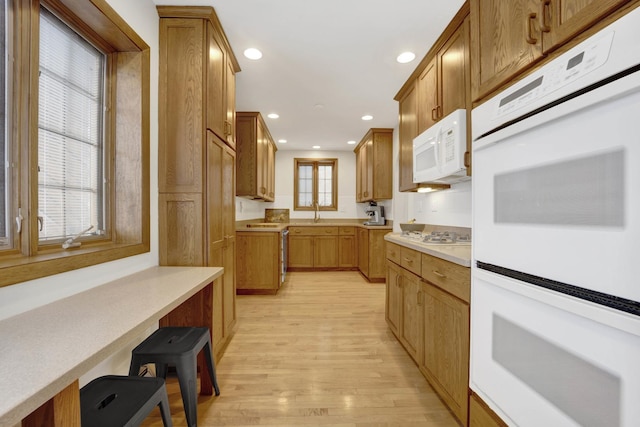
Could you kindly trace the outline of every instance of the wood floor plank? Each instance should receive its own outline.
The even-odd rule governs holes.
[[[459,426],[457,422],[423,377],[415,364],[388,329],[384,319],[385,284],[370,284],[356,272],[296,272],[288,274],[288,281],[277,295],[250,295],[237,297],[238,326],[235,334],[217,368],[221,395],[217,397],[200,396],[198,407],[199,426],[280,426],[386,427],[393,426],[425,426],[442,427]],[[186,425],[176,378],[169,378],[167,386],[174,425],[180,427]],[[162,426],[156,409],[143,426]]]

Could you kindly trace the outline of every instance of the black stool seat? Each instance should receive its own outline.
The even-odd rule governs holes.
[[[169,405],[164,379],[160,378],[123,376],[108,375],[96,378],[80,389],[81,414],[81,426],[100,427],[130,427],[139,426],[142,422],[156,406],[160,406],[161,416],[165,427],[172,427]]]
[[[166,378],[167,366],[175,366],[177,374],[188,426],[197,426],[197,354],[204,349],[205,360],[210,379],[215,391],[216,396],[220,394],[215,372],[209,328],[203,327],[164,327],[157,330],[140,344],[132,350],[132,356],[129,375],[137,375],[141,365],[148,363],[154,363],[156,367],[156,373],[158,377]]]

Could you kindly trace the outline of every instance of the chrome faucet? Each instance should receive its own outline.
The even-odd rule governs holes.
[[[314,223],[318,222],[320,220],[319,207],[319,202],[316,201],[314,204]]]

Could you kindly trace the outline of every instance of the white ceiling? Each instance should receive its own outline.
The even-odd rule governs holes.
[[[158,0],[153,1],[159,5],[209,5],[214,7],[242,69],[237,75],[237,111],[261,111],[274,139],[287,139],[287,144],[277,143],[279,150],[310,150],[313,145],[320,145],[322,150],[353,150],[354,146],[346,144],[350,140],[359,141],[370,127],[396,127],[398,119],[398,104],[392,99],[464,2],[461,0]],[[261,60],[253,61],[244,57],[243,50],[254,46],[264,52]],[[417,57],[413,62],[402,64],[396,62],[397,55],[406,50],[413,51]],[[272,112],[279,114],[279,119],[267,119],[266,115]],[[366,113],[375,118],[369,122],[360,120]]]

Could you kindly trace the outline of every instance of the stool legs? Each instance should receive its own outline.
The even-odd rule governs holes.
[[[197,426],[197,363],[197,355],[193,355],[192,357],[187,357],[181,358],[180,362],[176,363],[176,371],[179,382],[188,427],[193,427]]]
[[[218,396],[220,395],[220,391],[219,387],[217,383],[217,378],[215,368],[213,361],[212,349],[210,341],[205,344],[204,349],[205,360],[207,365],[207,370],[215,391],[215,395]]]

